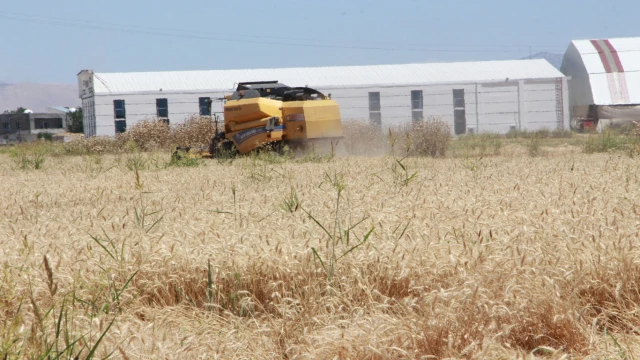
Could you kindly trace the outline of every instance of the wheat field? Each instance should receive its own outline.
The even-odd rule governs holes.
[[[435,158],[357,157],[296,161],[248,157],[231,161],[205,160],[195,167],[165,167],[170,155],[162,153],[47,157],[40,169],[20,169],[9,155],[0,155],[0,178],[3,188],[0,204],[0,358],[49,358],[180,359],[391,359],[633,358],[640,356],[637,328],[640,324],[640,249],[640,185],[638,160],[619,153],[589,155],[567,147],[534,158],[516,153],[486,157]]]

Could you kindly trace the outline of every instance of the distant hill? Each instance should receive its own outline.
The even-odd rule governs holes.
[[[13,84],[0,82],[0,114],[6,110],[13,110],[21,106],[36,112],[44,112],[48,106],[64,106],[75,107],[80,106],[81,102],[78,95],[78,87],[74,84],[49,84],[27,83],[17,83]]]
[[[558,69],[560,69],[562,65],[563,59],[564,56],[562,54],[558,54],[543,52],[538,53],[534,54],[530,57],[526,57],[522,59],[545,59],[551,64]]]

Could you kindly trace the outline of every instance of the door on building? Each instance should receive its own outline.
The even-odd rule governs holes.
[[[466,134],[466,114],[464,93],[464,89],[454,89],[453,92],[454,118],[454,133],[457,135]]]

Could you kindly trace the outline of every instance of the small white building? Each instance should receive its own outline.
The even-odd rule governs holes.
[[[595,121],[601,128],[610,124],[623,124],[635,120],[640,120],[640,38],[612,38],[614,39],[576,40],[571,42],[565,54],[561,70],[569,79],[571,124],[575,126],[584,120]]]
[[[221,98],[232,92],[238,82],[259,81],[277,81],[292,86],[309,86],[329,95],[339,103],[343,120],[356,119],[368,119],[383,126],[438,116],[449,123],[454,134],[473,132],[491,132],[504,133],[510,130],[565,129],[569,127],[567,80],[564,75],[545,60],[527,60],[358,66],[231,70],[115,73],[101,73],[83,69],[78,75],[80,94],[84,111],[85,136],[113,135],[144,119],[161,118],[173,125],[195,115],[210,116],[204,100]],[[223,105],[221,101],[214,101],[211,112],[221,114]]]

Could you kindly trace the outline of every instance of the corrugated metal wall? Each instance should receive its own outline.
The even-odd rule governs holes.
[[[476,83],[420,86],[372,87],[360,88],[319,88],[323,93],[332,93],[332,98],[340,104],[343,119],[369,119],[369,92],[380,92],[380,110],[383,126],[395,125],[411,121],[412,116],[411,91],[421,90],[423,95],[423,117],[439,116],[454,129],[454,89],[464,89],[464,103],[466,122],[465,129],[470,129],[474,131],[504,133],[512,128],[533,130],[547,128],[551,130],[557,128],[557,101],[563,102],[558,97],[556,86],[556,79],[549,79],[475,84]],[[127,128],[139,121],[155,117],[156,113],[156,99],[165,97],[168,101],[169,120],[173,123],[183,122],[186,118],[199,114],[199,97],[222,97],[228,93],[219,92],[207,93],[173,93],[159,93],[150,94],[95,96],[95,135],[111,135],[115,134],[114,113],[114,100],[125,100]],[[222,112],[222,103],[214,101],[212,112]],[[562,102],[561,107],[567,113],[566,105]]]

